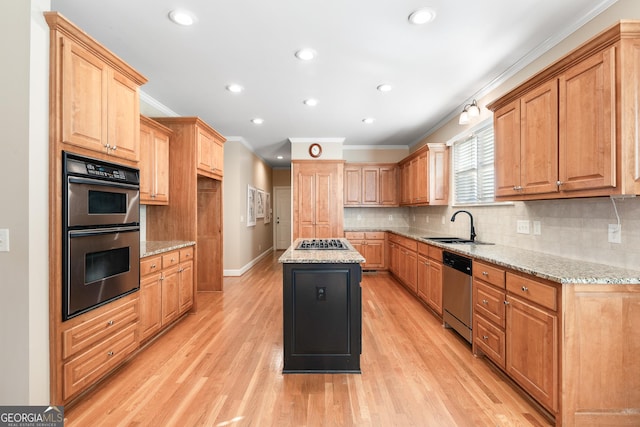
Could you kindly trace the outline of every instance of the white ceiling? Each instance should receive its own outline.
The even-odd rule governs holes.
[[[516,63],[547,44],[556,42],[617,0],[210,0],[52,0],[52,10],[57,10],[150,79],[141,91],[182,116],[198,115],[226,137],[239,138],[273,167],[289,166],[291,145],[287,138],[345,138],[344,145],[414,145],[444,120],[459,114],[463,105],[479,95]],[[436,20],[422,26],[410,24],[406,18],[412,11],[427,6],[437,10]],[[170,9],[184,8],[196,15],[197,21],[192,27],[177,26],[168,19]],[[304,46],[317,50],[317,58],[306,63],[296,59],[293,53]],[[245,90],[235,95],[224,88],[231,83],[241,84]],[[393,90],[384,94],[375,89],[380,83],[391,83]],[[302,101],[310,96],[319,100],[317,107],[306,107]],[[263,125],[251,124],[251,118],[263,117]],[[375,123],[367,125],[361,120],[373,116]]]

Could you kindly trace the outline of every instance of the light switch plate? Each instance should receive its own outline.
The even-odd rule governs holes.
[[[0,252],[9,252],[10,247],[9,244],[9,229],[0,229]]]
[[[530,234],[530,222],[527,220],[517,220],[517,233],[522,234]]]
[[[541,222],[539,221],[533,221],[533,234],[536,235],[541,235]]]

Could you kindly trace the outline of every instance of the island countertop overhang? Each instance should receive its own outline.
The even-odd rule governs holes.
[[[364,263],[365,259],[351,244],[346,238],[335,238],[338,240],[348,249],[332,250],[320,250],[308,249],[302,250],[296,249],[303,239],[296,239],[293,243],[283,254],[279,259],[279,263],[323,264],[360,263]]]

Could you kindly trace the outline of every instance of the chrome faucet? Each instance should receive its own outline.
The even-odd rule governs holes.
[[[475,240],[476,235],[473,221],[473,217],[471,213],[465,210],[457,210],[452,216],[450,220],[452,222],[454,222],[456,217],[459,213],[465,213],[469,215],[470,219],[470,239],[473,243]]]

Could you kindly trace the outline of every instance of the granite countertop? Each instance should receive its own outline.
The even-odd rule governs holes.
[[[355,228],[345,229],[345,231],[385,231],[390,232],[435,246],[508,268],[563,284],[640,284],[640,271],[619,267],[571,259],[539,252],[500,245],[446,244],[430,240],[424,239],[425,236],[434,237],[446,237],[444,236],[422,230],[404,227],[405,228]]]
[[[142,241],[140,244],[140,257],[142,258],[155,255],[190,246],[193,246],[197,243],[193,241],[186,241],[174,240],[172,241]]]
[[[365,262],[365,258],[353,247],[347,239],[342,238],[338,239],[349,248],[345,250],[297,250],[295,249],[303,239],[297,239],[283,254],[279,259],[279,263],[321,263],[325,264],[336,263],[361,263]]]

